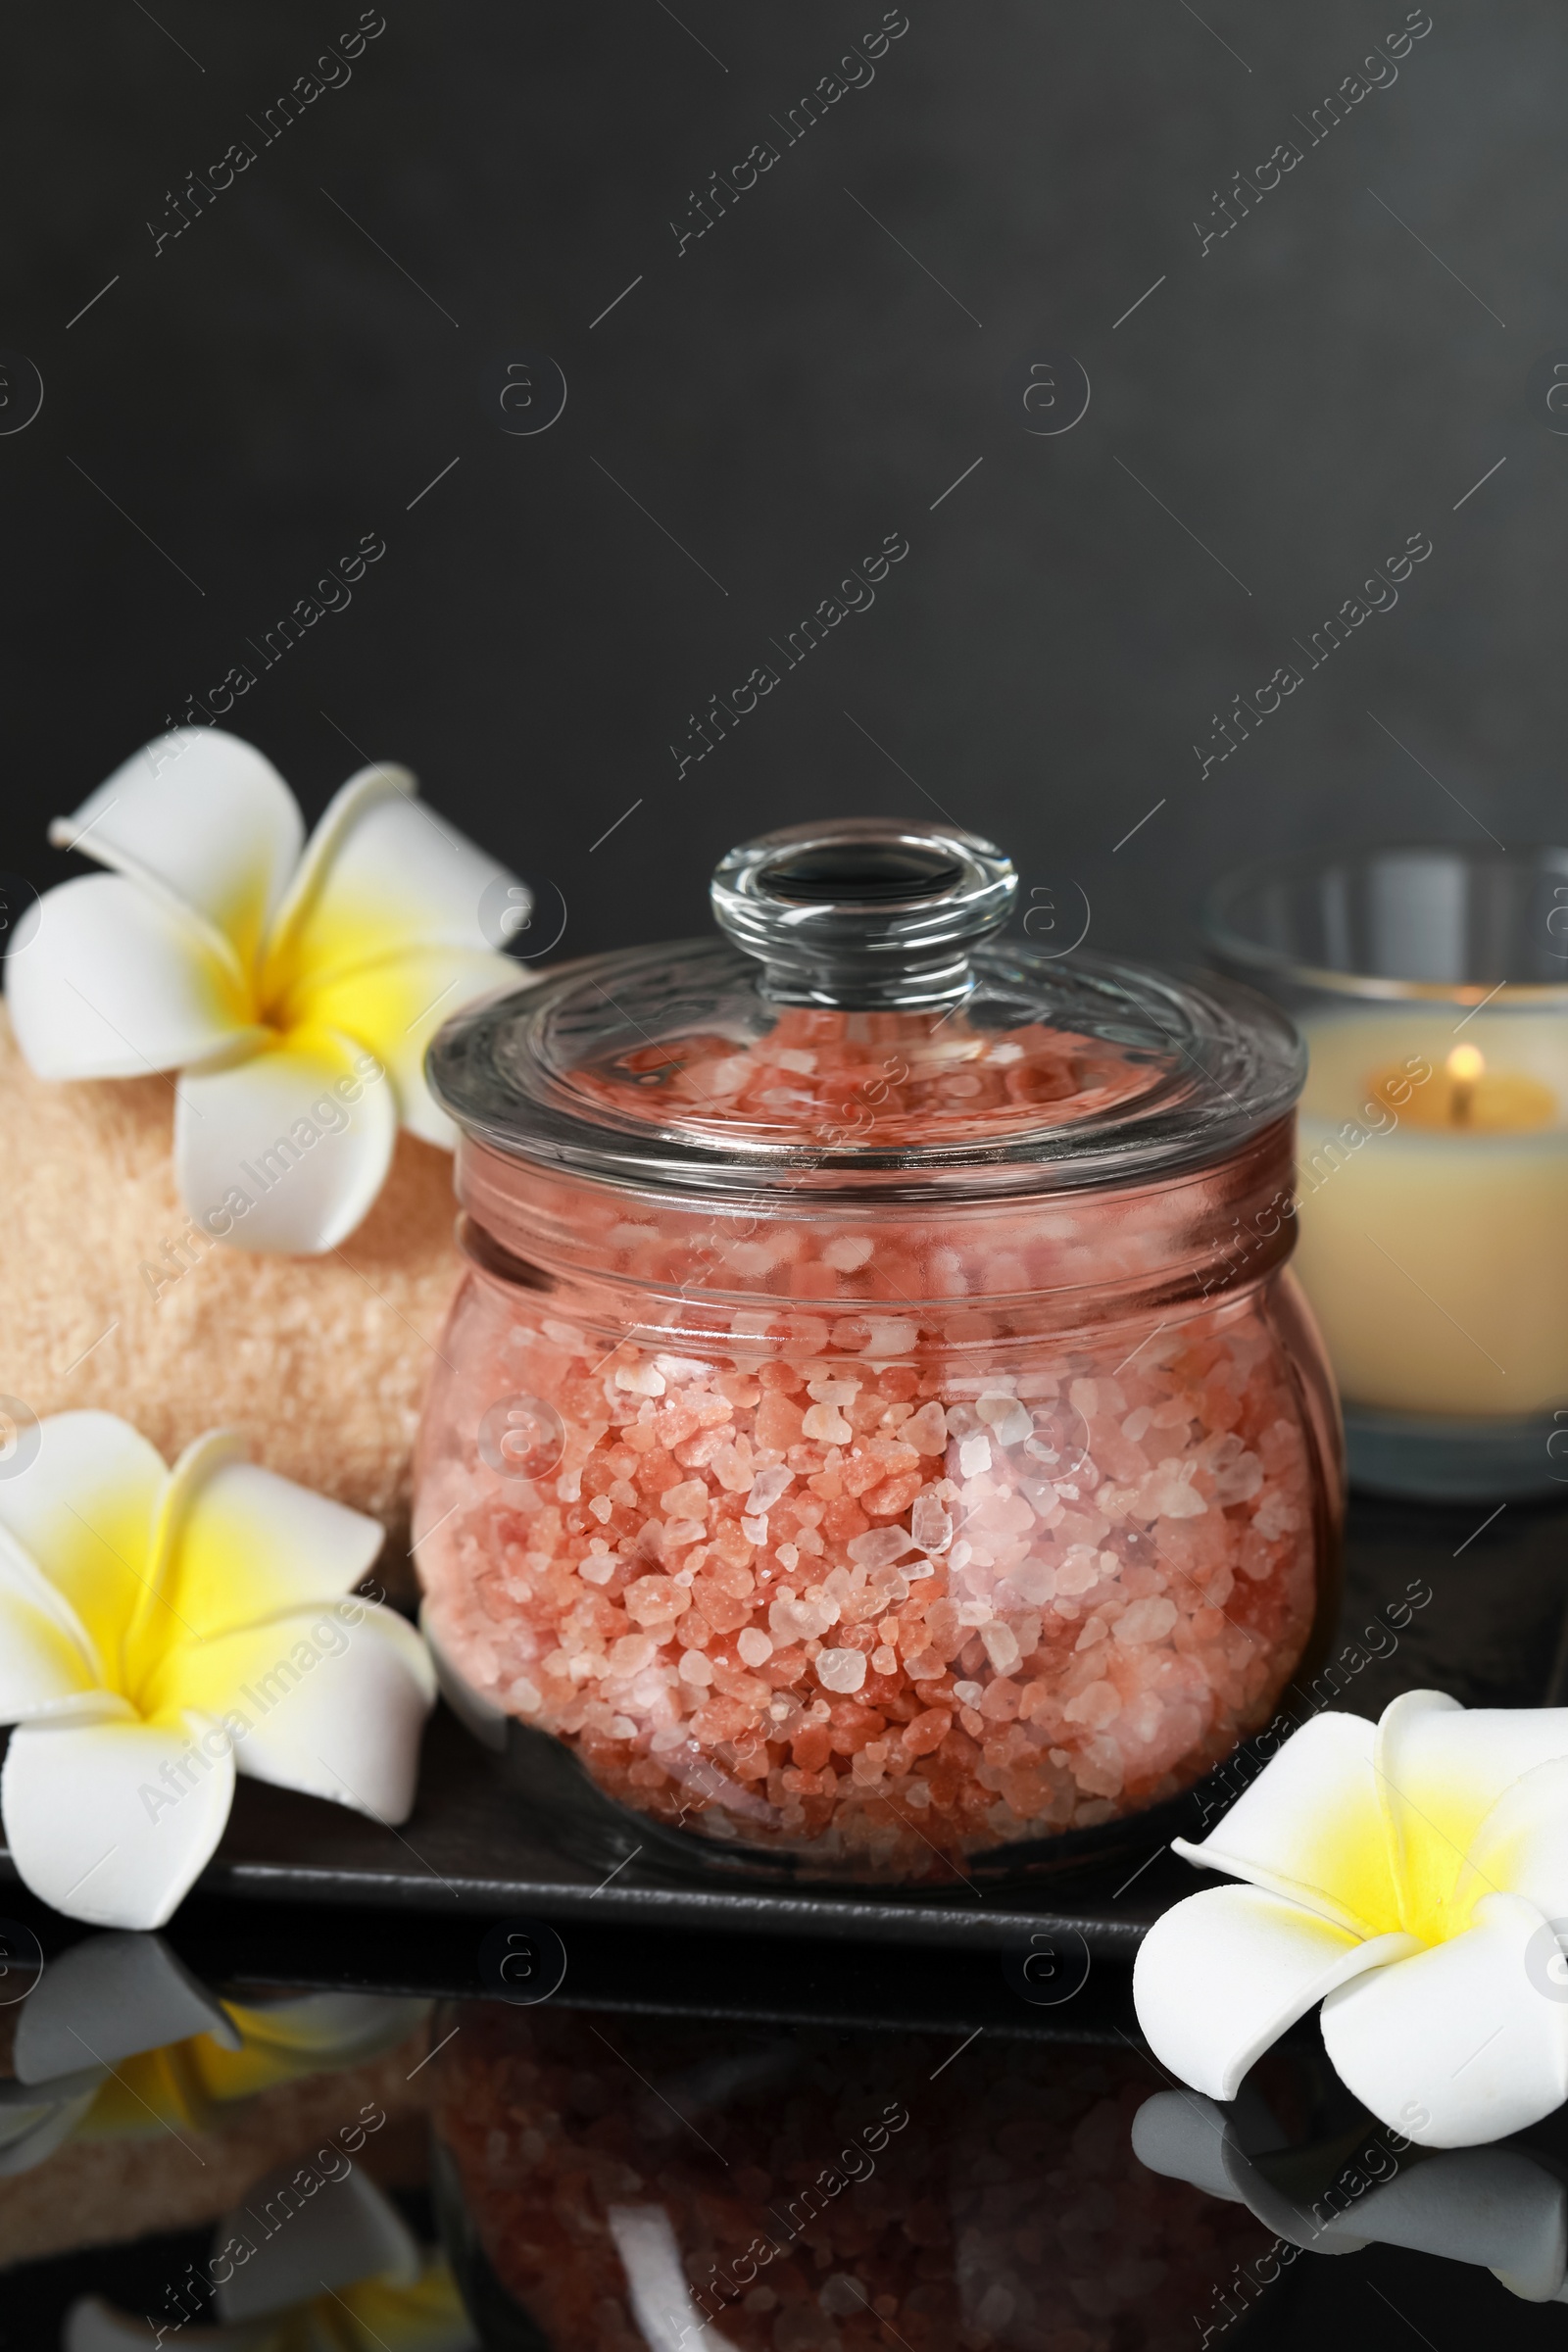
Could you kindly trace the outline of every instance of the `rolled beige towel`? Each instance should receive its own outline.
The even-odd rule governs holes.
[[[172,1140],[174,1096],[172,1079],[50,1082],[28,1071],[0,1005],[0,1103],[3,1107],[4,1172],[0,1179],[0,1396],[18,1399],[39,1416],[91,1405],[131,1420],[170,1460],[203,1431],[233,1427],[244,1433],[257,1462],[381,1519],[397,1542],[407,1539],[412,1450],[421,1396],[459,1271],[450,1154],[401,1132],[387,1184],[363,1225],[338,1249],[318,1257],[245,1253],[194,1236],[174,1184]]]

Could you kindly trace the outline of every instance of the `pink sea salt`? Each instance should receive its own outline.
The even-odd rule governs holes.
[[[871,1370],[858,1326],[748,1348],[677,1357],[622,1343],[608,1365],[585,1335],[536,1314],[531,1297],[486,1291],[484,1345],[464,1344],[465,1428],[504,1390],[550,1397],[564,1420],[569,1469],[534,1483],[496,1477],[468,1447],[448,1447],[424,1480],[421,1560],[437,1641],[464,1677],[501,1706],[565,1739],[603,1788],[624,1804],[701,1833],[800,1848],[869,1877],[913,1880],[975,1851],[1100,1821],[1176,1793],[1261,1721],[1304,1645],[1314,1601],[1310,1463],[1279,1349],[1247,1299],[1160,1333],[1115,1375],[1083,1346],[1061,1345],[1024,1380],[959,1374],[939,1331]],[[1069,1480],[1039,1477],[1038,1451],[1059,1451],[1061,1395],[1087,1434]],[[808,1436],[808,1405],[843,1435]],[[694,1797],[692,1755],[711,1774]],[[942,1420],[943,1451],[922,1450]]]

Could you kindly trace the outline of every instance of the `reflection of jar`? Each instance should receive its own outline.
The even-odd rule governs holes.
[[[485,2340],[551,2352],[641,2352],[642,2346],[725,2346],[741,2352],[1185,2352],[1199,2312],[1218,2329],[1237,2317],[1215,2291],[1268,2251],[1270,2234],[1244,2206],[1221,2203],[1138,2162],[1129,2133],[1152,2078],[1139,2052],[985,2035],[952,2067],[953,2038],[607,2017],[471,2003],[437,2065],[435,2180],[447,2254]]]
[[[1335,1410],[1314,1334],[1288,1277],[1293,1115],[1301,1058],[1289,1027],[1259,1002],[1096,957],[1054,962],[988,940],[1012,906],[1013,871],[986,843],[932,827],[849,822],[774,836],[729,855],[714,877],[714,906],[730,941],[639,951],[566,968],[531,992],[461,1016],[432,1049],[430,1081],[463,1131],[456,1173],[470,1266],[448,1322],[421,1434],[415,1518],[428,1627],[454,1692],[564,1741],[600,1792],[600,1846],[874,1882],[955,1881],[971,1857],[1025,1864],[1076,1855],[1105,1825],[1178,1794],[1263,1722],[1330,1609],[1340,1494]],[[553,1778],[583,1832],[584,1781]],[[514,1736],[514,1750],[543,1766],[549,1749]]]

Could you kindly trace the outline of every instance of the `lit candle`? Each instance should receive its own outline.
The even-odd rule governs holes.
[[[1492,1009],[1463,1015],[1452,1003],[1331,1014],[1304,1024],[1311,1059],[1299,1124],[1299,1273],[1322,1327],[1346,1401],[1389,1412],[1520,1418],[1568,1400],[1568,1023],[1555,1016]]]

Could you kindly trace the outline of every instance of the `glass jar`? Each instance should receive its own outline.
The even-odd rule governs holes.
[[[1217,885],[1205,910],[1205,934],[1224,970],[1263,988],[1294,1015],[1311,1056],[1299,1120],[1300,1276],[1322,1328],[1343,1396],[1351,1481],[1386,1494],[1481,1501],[1552,1494],[1568,1473],[1568,850],[1480,846],[1345,850],[1244,871]]]
[[[1156,2114],[1149,2164],[1136,2143],[1140,2109],[1151,2105],[1151,2064],[1136,2046],[986,2033],[952,2066],[962,2032],[930,2034],[671,2019],[639,2012],[576,2012],[556,2003],[520,2011],[495,2003],[451,2004],[434,2023],[432,2172],[441,2238],[483,2343],[525,2352],[1190,2352],[1195,2313],[1218,2336],[1261,2292],[1260,2327],[1282,2316],[1252,2273],[1274,2238],[1224,2180],[1205,2102],[1178,2092],[1186,2133]],[[1246,2324],[1225,2335],[1226,2352],[1263,2340]],[[1269,2112],[1254,2088],[1244,2121]]]
[[[1090,956],[1055,961],[996,936],[1014,906],[1013,869],[990,845],[952,828],[853,819],[772,835],[729,854],[712,882],[722,938],[581,962],[448,1024],[430,1050],[430,1084],[462,1131],[455,1170],[468,1265],[442,1340],[416,1458],[416,1540],[428,1633],[455,1705],[500,1746],[578,1850],[825,1881],[939,1885],[1078,1859],[1121,1824],[1180,1795],[1257,1728],[1332,1624],[1342,1494],[1337,1414],[1316,1337],[1288,1273],[1294,1115],[1303,1059],[1290,1024],[1259,1000]]]

